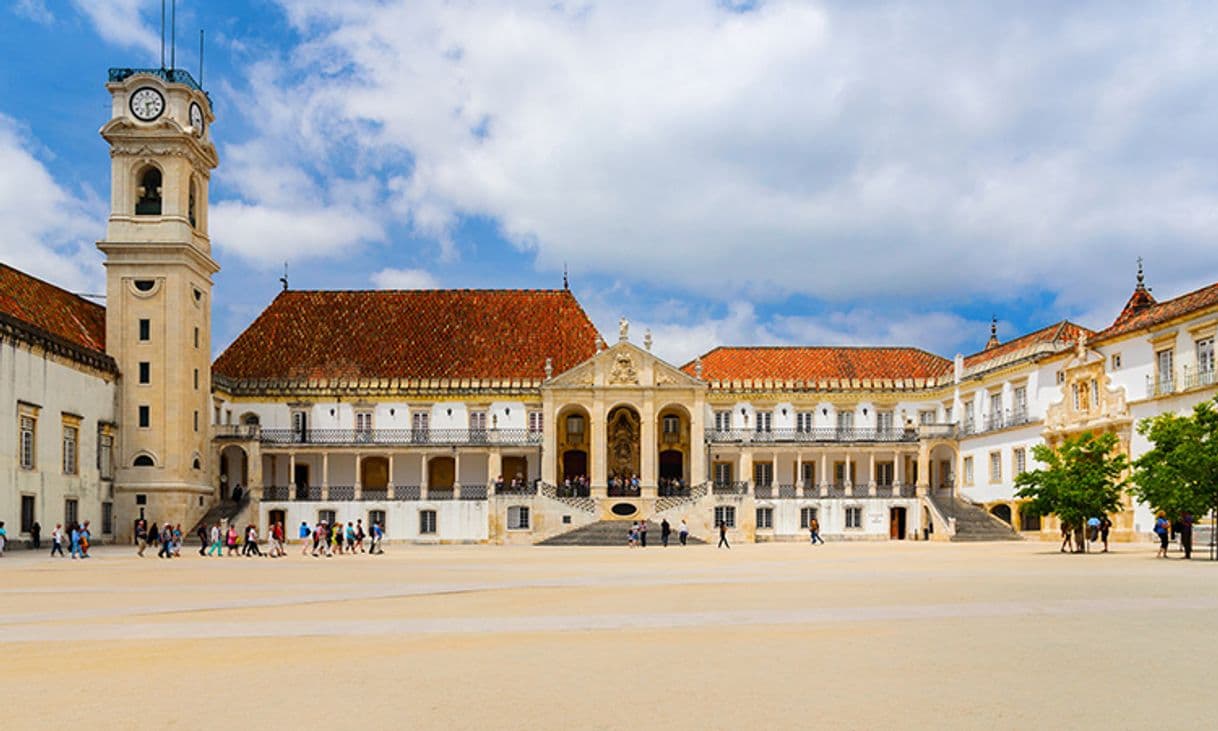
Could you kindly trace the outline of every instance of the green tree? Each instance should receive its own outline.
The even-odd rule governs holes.
[[[1016,475],[1017,496],[1030,499],[1031,508],[1042,515],[1055,514],[1075,536],[1077,551],[1084,551],[1083,531],[1087,520],[1119,511],[1121,497],[1126,481],[1123,475],[1129,464],[1125,455],[1115,451],[1119,439],[1114,433],[1095,434],[1089,432],[1064,439],[1056,449],[1044,444],[1034,445],[1032,455],[1044,467]]]
[[[1192,415],[1168,413],[1142,420],[1136,428],[1155,446],[1135,461],[1132,494],[1138,499],[1175,520],[1185,513],[1202,516],[1218,506],[1218,398],[1195,405]]]

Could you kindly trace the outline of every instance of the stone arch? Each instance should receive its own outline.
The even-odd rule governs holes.
[[[220,450],[219,461],[219,471],[220,499],[238,498],[237,487],[243,492],[247,489],[250,468],[248,452],[241,446],[237,444],[227,444]]]
[[[136,169],[134,177],[134,214],[138,216],[145,215],[161,215],[163,211],[163,201],[164,171],[156,164],[152,162],[143,162]]]
[[[1006,503],[998,503],[991,506],[989,509],[990,514],[1008,524],[1014,526],[1011,506]]]
[[[642,422],[639,410],[634,404],[622,403],[613,406],[607,413],[606,424],[607,428],[606,453],[607,474],[620,480],[627,480],[640,473],[641,463],[640,443]]]
[[[576,481],[581,478],[590,479],[591,473],[591,419],[588,410],[580,404],[564,404],[556,413],[555,431],[556,437],[556,472],[558,484],[564,484],[566,480]]]
[[[454,457],[444,456],[428,458],[427,468],[428,480],[428,490],[450,490],[455,487],[457,479],[455,471],[456,466]]]
[[[136,454],[133,458],[131,463],[133,467],[157,467],[157,461],[151,453],[143,451]]]
[[[692,416],[688,408],[679,403],[668,403],[657,410],[656,417],[657,478],[662,491],[678,484],[687,485],[691,477],[692,438],[691,440]]]
[[[387,457],[379,456],[365,456],[360,459],[360,485],[365,490],[383,490],[387,488],[389,479],[389,465]]]

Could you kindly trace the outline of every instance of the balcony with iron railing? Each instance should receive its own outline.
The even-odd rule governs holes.
[[[1176,393],[1212,387],[1218,384],[1218,374],[1213,367],[1209,367],[1201,369],[1191,369],[1184,366],[1181,373],[1159,374],[1152,376],[1147,376],[1147,391],[1153,397],[1168,395]]]
[[[216,425],[212,428],[217,439],[254,439],[269,447],[310,445],[321,446],[540,446],[542,439],[542,432],[523,429],[432,429],[422,430],[400,429],[306,429],[263,428],[256,425]]]
[[[987,414],[980,420],[967,418],[960,428],[960,433],[964,435],[975,435],[1024,425],[1033,422],[1033,418],[1026,407],[1012,409],[1007,409],[1000,412],[994,412]]]
[[[919,432],[916,428],[900,429],[879,429],[872,427],[823,427],[808,429],[780,429],[759,431],[743,429],[721,430],[711,430],[707,432],[707,442],[722,444],[735,443],[794,444],[878,442],[884,443],[917,441]]]

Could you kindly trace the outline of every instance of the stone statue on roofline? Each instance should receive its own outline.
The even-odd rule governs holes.
[[[624,342],[628,340],[629,321],[624,316],[619,319],[619,339]]]

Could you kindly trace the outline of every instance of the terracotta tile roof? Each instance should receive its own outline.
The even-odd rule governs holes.
[[[216,361],[212,370],[220,377],[234,381],[265,379],[303,380],[318,379],[543,379],[546,358],[552,359],[553,373],[559,373],[594,355],[597,331],[574,296],[567,290],[376,290],[368,291],[283,291]]]
[[[1218,282],[1166,301],[1156,303],[1150,298],[1151,303],[1132,312],[1128,306],[1111,326],[1096,335],[1096,339],[1106,339],[1153,326],[1187,314],[1191,312],[1218,305]]]
[[[6,316],[44,336],[49,336],[72,348],[82,349],[88,356],[108,358],[105,353],[105,308],[51,284],[0,263],[0,316]]]
[[[984,350],[965,357],[964,366],[966,371],[971,371],[988,364],[995,365],[1008,362],[1046,350],[1053,352],[1073,346],[1081,334],[1086,334],[1089,339],[1093,332],[1067,320],[1059,322],[1007,342],[996,345],[988,344]]]
[[[820,381],[848,379],[895,380],[936,378],[951,373],[953,363],[949,360],[919,349],[908,347],[864,347],[792,346],[788,347],[719,347],[702,356],[702,379],[710,381]],[[696,364],[692,362],[681,367],[686,373],[695,374]]]

